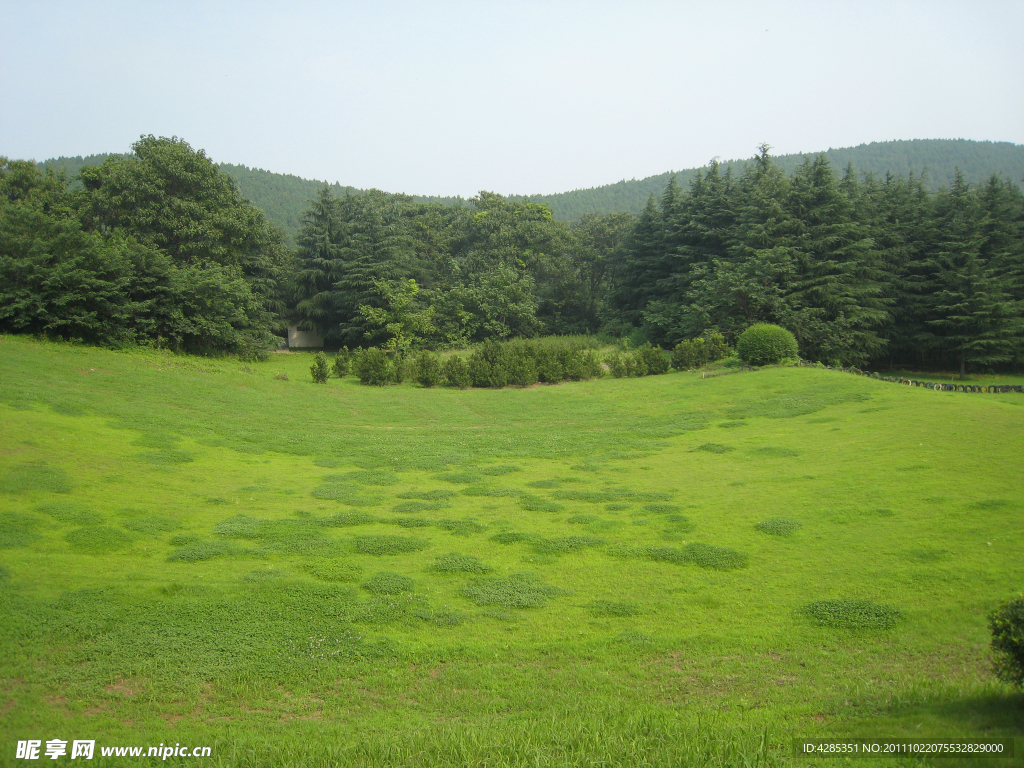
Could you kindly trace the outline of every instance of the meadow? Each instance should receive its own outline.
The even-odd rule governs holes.
[[[1024,696],[998,683],[990,672],[988,613],[1024,589],[1024,396],[939,393],[816,368],[774,368],[710,377],[689,373],[492,390],[362,386],[352,377],[312,383],[309,354],[276,354],[260,364],[141,351],[120,352],[0,335],[0,765],[30,765],[14,756],[18,739],[97,739],[96,765],[140,764],[139,759],[100,757],[100,745],[210,745],[204,766],[835,765],[835,759],[797,761],[789,756],[793,737],[1017,737],[1017,758],[976,762],[978,766],[1024,765]],[[917,765],[908,758],[854,764]]]

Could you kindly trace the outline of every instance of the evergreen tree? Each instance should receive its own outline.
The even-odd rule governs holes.
[[[931,262],[936,290],[932,300],[930,325],[934,330],[933,343],[957,361],[961,378],[965,377],[968,363],[987,365],[1011,360],[1019,349],[1024,332],[1021,301],[1014,296],[1015,274],[1012,258],[1006,252],[1002,229],[995,227],[994,217],[987,216],[976,194],[958,173],[950,190],[940,193],[937,203],[938,223],[938,243]]]

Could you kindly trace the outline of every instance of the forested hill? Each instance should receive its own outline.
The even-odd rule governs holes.
[[[852,147],[828,150],[824,153],[839,174],[851,163],[859,174],[870,173],[882,178],[888,172],[901,177],[925,174],[925,185],[933,191],[950,185],[958,167],[966,182],[973,184],[983,183],[995,172],[1016,183],[1024,182],[1024,146],[1011,143],[963,140],[916,140],[877,142]],[[650,196],[660,197],[673,174],[684,189],[700,169],[685,169],[640,179],[562,193],[530,195],[528,199],[549,204],[555,218],[572,221],[588,213],[603,214],[622,211],[638,214],[643,210]],[[773,156],[773,161],[790,177],[808,157],[814,157],[818,152]],[[722,173],[729,166],[737,177],[748,160],[733,160],[720,163]]]
[[[925,174],[926,185],[933,190],[949,186],[958,167],[968,183],[981,183],[997,172],[1017,184],[1024,180],[1024,146],[1006,142],[958,140],[918,140],[878,142],[847,148],[831,149],[824,153],[839,173],[851,162],[859,173],[872,173],[882,178],[887,171],[903,178],[912,172],[916,175]],[[674,173],[679,184],[685,188],[700,169],[686,169],[635,180],[623,181],[599,187],[554,194],[523,195],[511,196],[515,200],[530,199],[547,203],[556,219],[574,221],[588,213],[604,214],[625,211],[637,214],[642,211],[650,195],[660,196]],[[221,168],[238,182],[241,194],[262,210],[270,221],[283,228],[291,241],[300,226],[303,214],[316,194],[327,182],[238,165],[220,164]],[[74,177],[85,165],[99,165],[108,155],[103,154],[84,157],[63,157],[45,162],[65,169]],[[813,153],[775,156],[772,160],[790,176]],[[418,201],[452,204],[461,199],[455,197],[413,196]],[[737,177],[747,160],[734,160],[722,164],[722,170],[731,165]],[[362,191],[336,183],[332,185],[336,194]]]
[[[291,244],[302,222],[303,215],[309,206],[310,202],[325,185],[329,185],[337,197],[347,193],[357,194],[365,191],[356,188],[314,179],[306,179],[290,174],[281,174],[261,169],[220,162],[219,168],[236,180],[241,195],[263,211],[269,221],[281,227],[286,233]],[[48,165],[65,170],[71,178],[78,175],[83,167],[101,165],[107,157],[127,157],[123,154],[97,154],[88,156],[61,157],[44,161],[40,166]],[[416,201],[453,204],[462,198],[431,196],[413,196]]]

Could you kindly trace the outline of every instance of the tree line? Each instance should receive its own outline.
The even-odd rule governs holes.
[[[961,368],[1019,363],[1024,349],[1024,198],[1016,185],[995,175],[982,185],[972,187],[958,173],[950,186],[932,194],[920,177],[857,175],[851,165],[838,177],[824,155],[806,160],[793,177],[787,177],[764,148],[738,178],[713,165],[684,191],[671,181],[657,204],[652,198],[615,259],[610,315],[645,331],[654,340],[671,342],[713,329],[731,339],[754,322],[774,323],[793,331],[805,358],[846,365],[889,362]]]
[[[0,330],[53,335],[107,345],[152,344],[195,352],[233,352],[254,356],[275,345],[289,322],[318,329],[331,347],[380,347],[400,355],[419,348],[462,347],[482,341],[598,333],[666,346],[720,332],[729,344],[754,323],[775,323],[793,332],[805,358],[843,365],[892,362],[953,367],[1007,365],[1021,362],[1024,331],[1024,199],[1016,185],[997,176],[973,186],[960,174],[935,193],[919,175],[836,173],[825,155],[809,158],[790,176],[765,148],[739,172],[714,162],[682,188],[673,177],[637,217],[627,213],[589,214],[572,223],[556,220],[546,204],[484,192],[468,201],[430,201],[372,190],[361,192],[323,185],[303,213],[293,248],[225,172],[182,140],[147,137],[133,145],[133,153],[81,168],[77,178],[27,162],[0,159]]]

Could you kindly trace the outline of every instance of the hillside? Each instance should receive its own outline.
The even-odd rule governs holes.
[[[882,177],[888,172],[904,178],[910,173],[925,176],[927,186],[933,190],[950,185],[958,167],[969,184],[981,183],[997,173],[1018,183],[1024,180],[1024,146],[1005,142],[982,142],[959,139],[955,140],[920,140],[877,142],[851,147],[826,150],[826,155],[838,173],[852,163],[856,171]],[[557,219],[575,220],[588,213],[604,214],[614,211],[628,211],[638,215],[651,195],[660,197],[673,173],[682,187],[687,185],[700,169],[672,171],[638,180],[623,181],[598,187],[555,194],[540,194],[529,196],[534,200],[546,202],[552,209]],[[792,175],[805,160],[819,152],[772,156],[774,160],[787,174]],[[737,174],[741,173],[746,160],[731,160],[721,163]]]
[[[1016,182],[1024,180],[1024,146],[1003,142],[956,140],[918,140],[878,142],[845,148],[829,149],[825,153],[838,171],[851,163],[858,172],[884,176],[887,171],[899,176],[925,174],[928,186],[934,189],[948,185],[958,167],[969,183],[979,183],[998,173]],[[603,214],[620,211],[639,213],[651,195],[660,196],[673,173],[681,185],[686,185],[700,169],[691,168],[592,188],[552,194],[516,195],[514,199],[531,199],[548,203],[557,219],[571,221],[589,213]],[[316,191],[328,183],[241,165],[221,164],[221,168],[235,178],[243,195],[264,211],[268,219],[281,226],[292,239],[300,226],[303,212]],[[84,166],[100,164],[108,155],[93,155],[85,157],[62,157],[45,161],[74,175]],[[787,174],[792,174],[811,153],[775,156],[775,161]],[[451,204],[462,198],[428,196],[413,196],[418,201]],[[741,172],[745,159],[724,162],[737,174]],[[361,191],[335,182],[337,193]]]
[[[312,384],[308,354],[286,353],[252,364],[139,349],[122,352],[0,335],[0,414],[6,429],[0,474],[0,675],[6,682],[2,739],[95,737],[97,758],[112,745],[174,743],[212,747],[212,764],[256,768],[279,766],[607,765],[646,765],[789,766],[792,738],[838,735],[1008,739],[1024,736],[1024,699],[992,677],[987,614],[1020,591],[1024,570],[1019,449],[1024,396],[941,393],[815,368],[777,368],[706,378],[694,372],[498,390],[361,386],[351,377]]]

